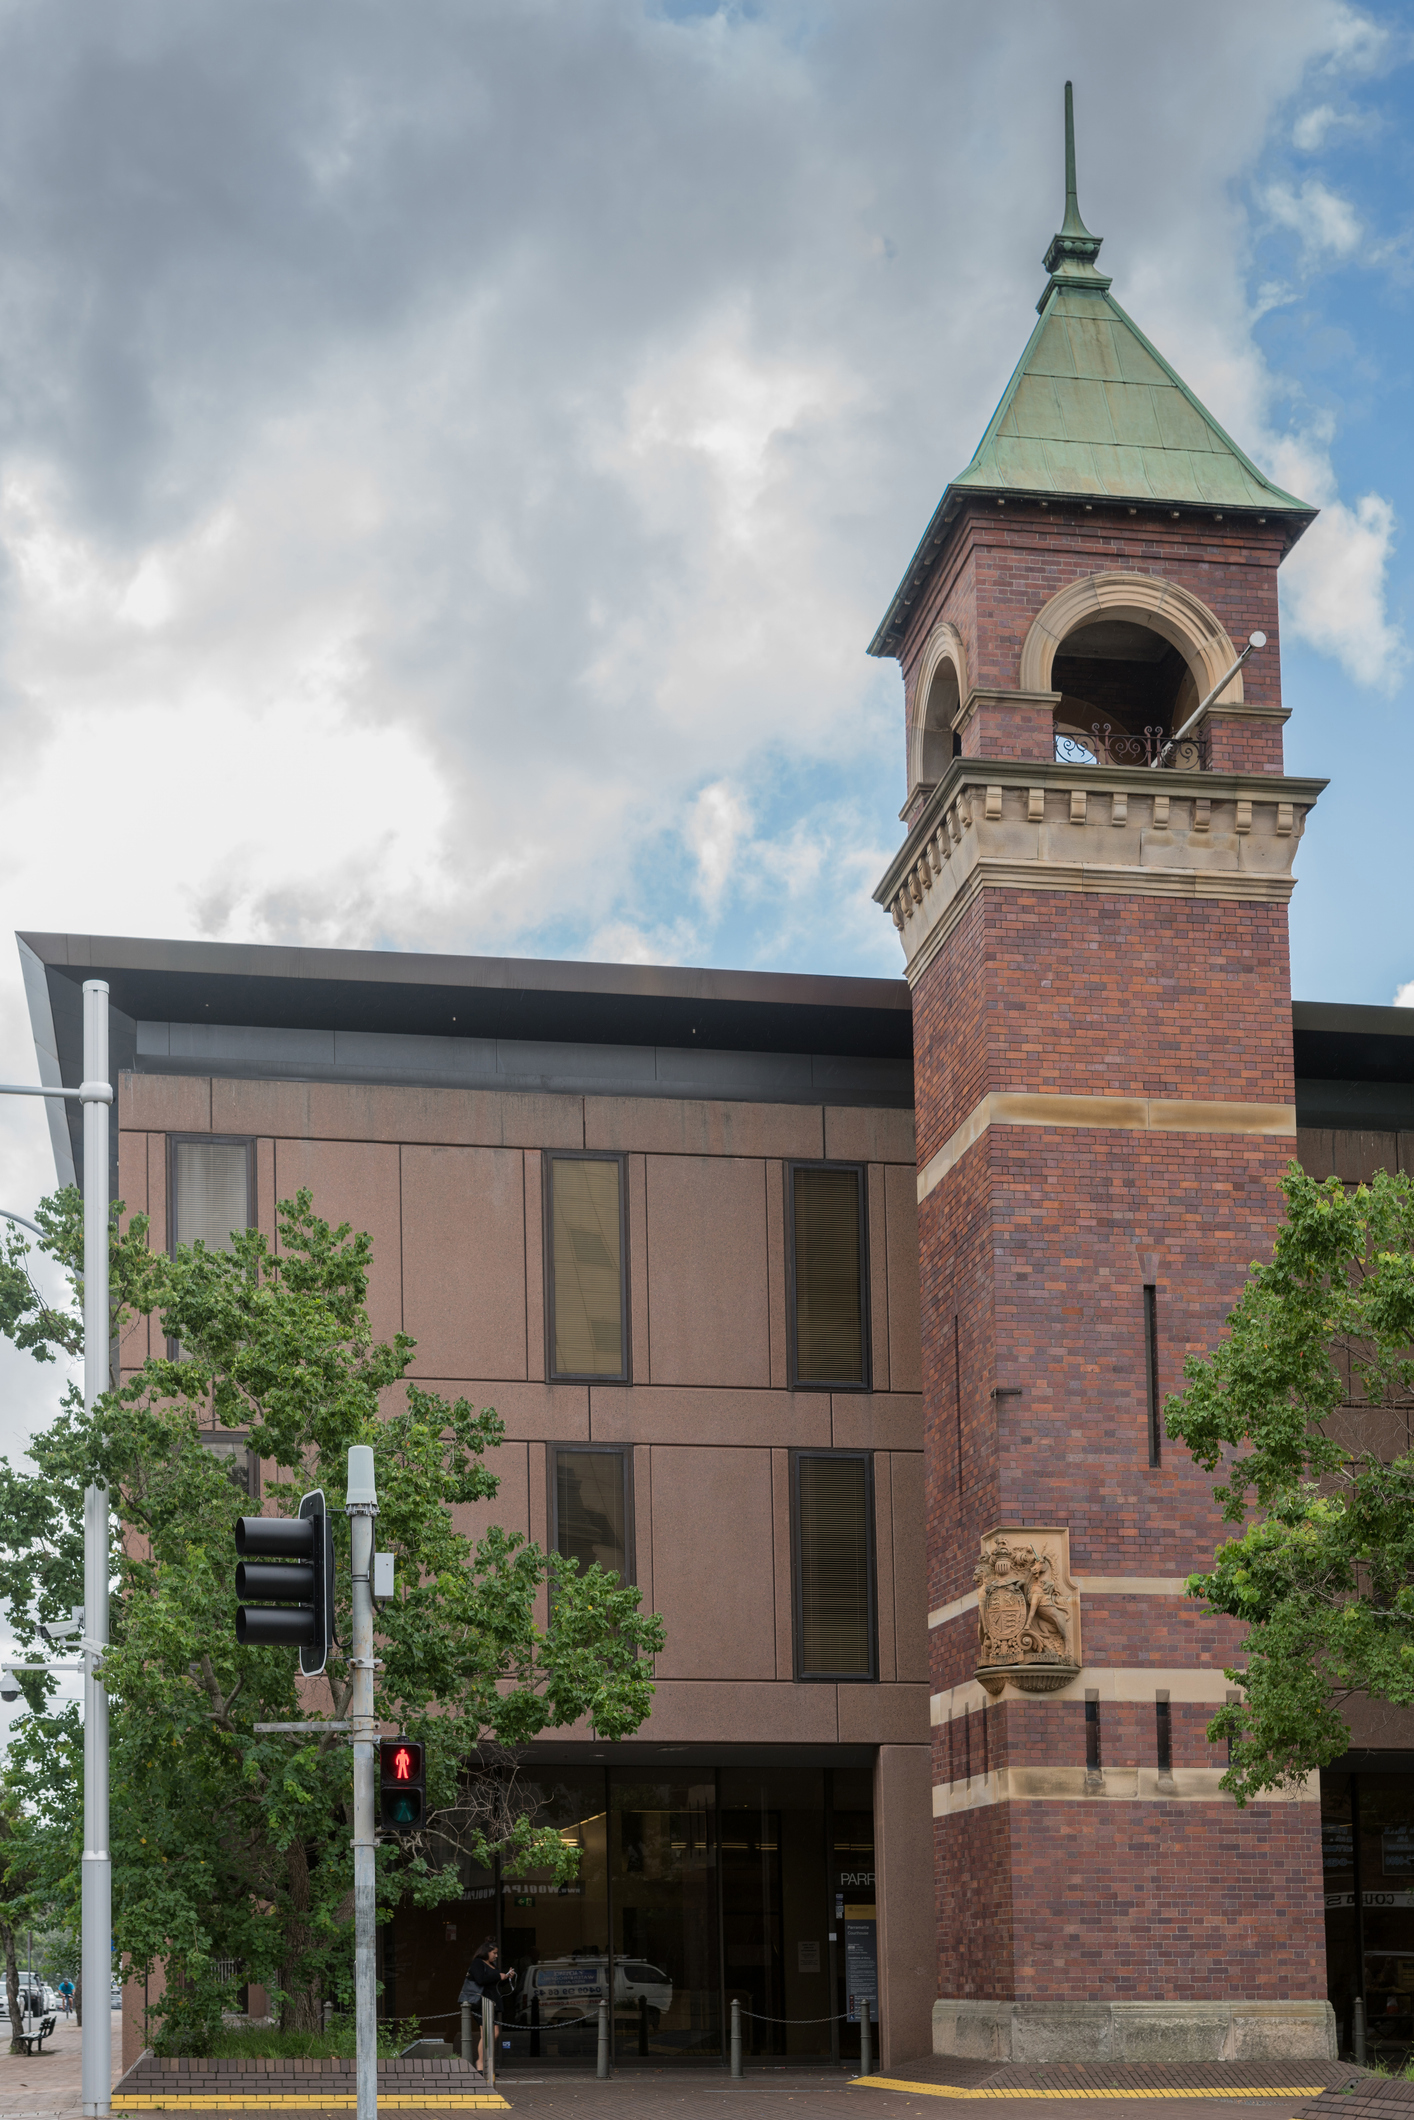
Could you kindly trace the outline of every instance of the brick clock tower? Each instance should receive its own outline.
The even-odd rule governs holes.
[[[1283,775],[1276,569],[1314,513],[1256,470],[1112,298],[1077,206],[1068,85],[1066,219],[1047,252],[1038,324],[971,463],[947,489],[871,646],[905,672],[908,755],[907,839],[875,894],[898,928],[914,997],[927,1471],[939,2052],[1031,2061],[1335,2055],[1326,1985],[1318,1793],[1238,1809],[1218,1785],[1226,1764],[1205,1737],[1238,1636],[1182,1591],[1224,1536],[1207,1479],[1162,1432],[1162,1395],[1180,1388],[1184,1355],[1213,1347],[1253,1257],[1269,1253],[1295,1127],[1287,920],[1294,852],[1323,783]]]

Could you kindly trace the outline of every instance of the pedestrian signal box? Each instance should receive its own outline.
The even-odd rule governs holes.
[[[419,1830],[424,1823],[426,1802],[425,1779],[425,1751],[422,1743],[399,1737],[380,1739],[380,1822],[385,1830],[405,1834]]]

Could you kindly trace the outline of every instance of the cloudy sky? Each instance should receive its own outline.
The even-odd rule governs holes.
[[[1333,778],[1302,847],[1292,935],[1299,996],[1384,1002],[1414,990],[1408,875],[1411,298],[1414,294],[1409,11],[1304,0],[1191,0],[1177,11],[1113,0],[769,0],[721,7],[678,0],[119,0],[78,8],[0,1],[0,933],[19,927],[884,972],[901,969],[893,931],[868,894],[898,839],[904,763],[899,674],[863,650],[944,484],[967,460],[1027,336],[1061,202],[1061,83],[1076,81],[1082,205],[1119,298],[1253,457],[1325,513],[1284,569],[1290,768]],[[26,1211],[53,1180],[42,1116],[0,1099],[0,1203]],[[16,959],[0,950],[0,1079],[33,1077]],[[32,1391],[0,1367],[4,1442]]]

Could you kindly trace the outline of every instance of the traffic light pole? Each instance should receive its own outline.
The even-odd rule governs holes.
[[[351,1521],[352,1567],[352,1692],[350,1719],[354,1759],[354,1857],[356,2084],[357,2120],[375,2120],[377,2109],[376,1911],[374,1829],[377,1724],[374,1712],[374,1615],[372,1585],[374,1527],[377,1505],[373,1450],[367,1446],[353,1446],[349,1452],[346,1508]]]

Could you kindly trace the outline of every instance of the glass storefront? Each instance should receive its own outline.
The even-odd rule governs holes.
[[[759,1766],[562,1766],[539,1770],[533,1787],[540,1822],[552,1824],[581,1851],[577,1883],[561,1888],[544,1875],[505,1879],[465,1866],[461,1899],[432,1910],[403,1905],[381,1934],[382,2009],[436,2037],[456,2038],[456,2001],[467,1964],[483,1937],[494,1933],[519,1979],[502,2031],[501,2062],[594,2062],[599,1999],[610,1998],[615,2062],[721,2062],[726,2054],[731,2002],[742,2004],[744,2046],[750,2054],[849,2059],[859,2054],[858,1997],[869,1992],[876,2017],[872,1774],[868,1768],[813,1767],[767,1758]]]
[[[1414,1776],[1409,1773],[1322,1773],[1322,1837],[1329,1996],[1335,2011],[1341,2052],[1352,2053],[1353,1999],[1364,1993],[1368,2058],[1401,2068],[1414,2051]]]

